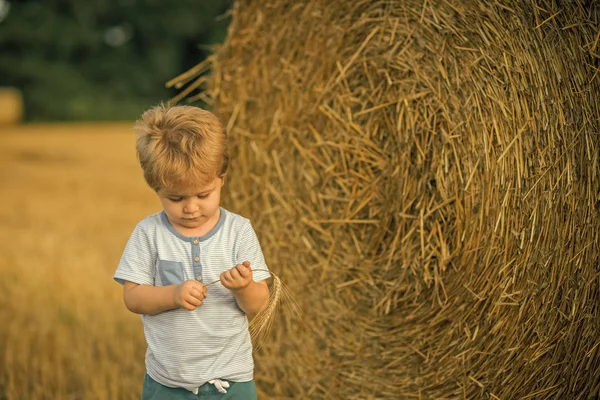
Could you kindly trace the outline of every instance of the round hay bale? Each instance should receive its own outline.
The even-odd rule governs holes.
[[[518,399],[586,399],[598,394],[600,383],[600,194],[599,6],[575,2],[417,1],[269,0],[260,2],[237,2],[227,41],[210,60],[169,83],[185,87],[179,97],[208,100],[225,119],[234,148],[225,204],[253,220],[270,266],[289,285],[303,311],[302,320],[293,320],[283,311],[270,341],[256,356],[258,385],[268,398],[331,399],[435,399],[471,398]]]
[[[14,88],[4,88],[0,87],[0,125],[8,125],[20,123],[22,121],[23,111],[23,99],[20,91]]]

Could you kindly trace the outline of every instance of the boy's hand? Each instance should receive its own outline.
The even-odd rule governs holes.
[[[203,301],[207,294],[206,286],[195,280],[188,280],[181,284],[176,286],[174,296],[174,300],[177,308],[183,308],[191,311],[202,305]]]
[[[229,270],[224,272],[220,274],[220,280],[223,286],[228,289],[234,291],[240,290],[246,288],[253,281],[252,276],[252,271],[250,267],[250,262],[246,261],[241,264],[237,264],[236,266]]]

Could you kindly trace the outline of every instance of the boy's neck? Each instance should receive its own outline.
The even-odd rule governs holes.
[[[221,217],[221,208],[219,207],[217,211],[213,217],[205,222],[203,225],[196,228],[188,228],[175,224],[167,217],[172,227],[178,232],[184,236],[189,237],[200,237],[204,236],[210,232],[218,223]]]

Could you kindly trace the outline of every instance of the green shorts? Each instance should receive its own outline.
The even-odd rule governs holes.
[[[220,393],[214,385],[207,383],[199,387],[197,395],[190,391],[182,388],[173,388],[165,386],[155,381],[146,373],[144,380],[141,400],[195,400],[199,399],[208,400],[257,400],[257,396],[256,387],[254,381],[242,382],[237,382],[227,381],[230,385],[226,393]]]

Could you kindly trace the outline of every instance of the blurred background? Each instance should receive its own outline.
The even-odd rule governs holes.
[[[138,221],[161,209],[155,193],[145,185],[135,154],[133,122],[146,108],[173,97],[174,92],[165,88],[165,83],[204,59],[225,38],[230,18],[231,0],[96,0],[86,1],[64,0],[26,1],[0,0],[0,194],[0,400],[42,399],[139,400],[144,372],[145,341],[139,316],[127,311],[122,302],[122,289],[112,278],[128,237]]]
[[[22,91],[23,117],[26,121],[110,121],[135,119],[146,107],[173,96],[174,90],[165,89],[165,82],[195,65],[208,54],[211,45],[222,42],[226,34],[232,0],[180,0],[176,1],[154,0],[97,0],[87,1],[65,0],[0,0],[0,87],[12,87]]]

